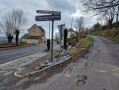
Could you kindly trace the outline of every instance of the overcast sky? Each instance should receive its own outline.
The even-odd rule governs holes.
[[[80,0],[0,0],[0,20],[1,18],[1,17],[5,15],[5,14],[13,9],[22,9],[25,15],[28,19],[28,23],[25,29],[21,32],[20,36],[21,36],[26,33],[27,33],[27,29],[28,29],[34,24],[36,24],[43,27],[45,29],[46,33],[46,37],[50,37],[48,36],[49,30],[49,23],[48,21],[40,22],[36,22],[35,20],[35,16],[40,14],[38,14],[37,15],[36,10],[46,10],[61,11],[61,20],[59,21],[55,21],[54,32],[54,33],[58,31],[57,29],[57,25],[62,24],[66,24],[67,29],[68,28],[71,28],[71,20],[73,16],[73,23],[72,28],[74,28],[75,22],[78,17],[83,16],[84,16],[85,20],[85,24],[86,26],[90,26],[96,23],[97,22],[95,17],[90,17],[90,15],[85,13],[82,13],[81,10],[81,6],[79,6],[80,4]]]

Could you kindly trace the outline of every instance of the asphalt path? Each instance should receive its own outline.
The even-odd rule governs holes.
[[[37,52],[42,51],[45,49],[46,49],[46,44],[41,44],[41,45],[29,47],[21,48],[8,50],[2,51],[0,51],[0,64],[3,64],[10,61],[23,57]],[[53,45],[56,46],[56,44]]]
[[[13,74],[16,69],[15,70],[13,65],[13,70],[11,69],[10,71],[12,71],[9,75],[7,74],[5,77],[5,69],[8,73],[9,71],[9,68],[5,68],[4,66],[1,66],[0,75],[0,84],[0,90],[119,90],[119,44],[114,43],[114,42],[104,38],[100,37],[92,36],[93,40],[93,44],[88,51],[86,55],[80,58],[76,61],[63,66],[59,68],[55,69],[43,74],[36,76],[32,76],[21,78],[15,77]]]
[[[117,44],[111,41],[101,37],[95,37],[94,35],[93,40],[93,44],[92,46],[86,55],[78,60],[76,63],[70,63],[67,67],[63,67],[59,69],[58,69],[51,72],[56,74],[55,75],[48,73],[44,78],[44,82],[40,83],[41,84],[36,84],[29,86],[30,87],[26,90],[119,90],[119,44]],[[42,80],[41,78],[38,80]],[[45,79],[46,77],[47,79],[47,80]],[[58,71],[59,70],[59,73]]]

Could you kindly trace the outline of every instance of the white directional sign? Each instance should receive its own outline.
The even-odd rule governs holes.
[[[61,20],[61,15],[45,15],[41,16],[36,16],[35,19],[37,21],[50,21],[57,20]]]
[[[59,11],[53,11],[41,10],[36,10],[36,13],[49,14],[61,14],[61,12]]]

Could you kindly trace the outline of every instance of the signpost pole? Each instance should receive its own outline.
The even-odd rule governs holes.
[[[52,20],[52,37],[51,42],[52,40],[51,45],[51,62],[53,62],[53,34],[54,24],[54,20]]]
[[[60,25],[60,31],[59,29],[60,33],[60,47],[59,54],[59,58],[61,55],[61,45],[62,35],[61,37],[62,33],[62,25]]]
[[[50,20],[49,22],[49,40],[50,38]]]

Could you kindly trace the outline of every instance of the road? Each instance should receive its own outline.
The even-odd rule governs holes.
[[[16,59],[19,58],[32,54],[37,52],[42,51],[46,48],[46,44],[41,44],[41,45],[29,47],[21,48],[8,50],[2,51],[0,51],[0,64],[4,64],[5,63]],[[56,46],[56,44],[53,45]]]
[[[3,69],[1,69],[0,74],[0,81],[0,86],[1,86],[0,90],[119,90],[119,44],[117,44],[111,41],[101,37],[92,36],[93,40],[93,44],[90,48],[87,54],[79,59],[75,62],[73,62],[61,67],[48,72],[41,75],[28,77],[20,78],[14,76],[13,73],[10,74],[6,76],[2,76],[4,75],[4,71],[2,72]],[[13,71],[15,70],[14,68]]]
[[[2,51],[0,51],[0,64],[3,64],[9,61],[14,60],[21,57],[31,54],[44,50],[46,47],[46,45],[42,44],[44,45],[41,45],[30,47],[21,48],[8,50]]]

